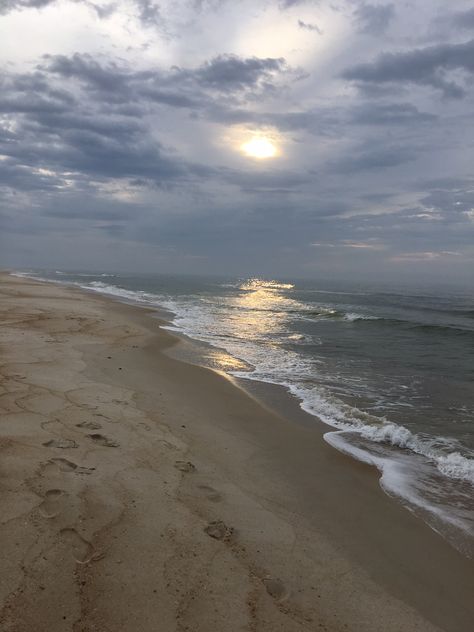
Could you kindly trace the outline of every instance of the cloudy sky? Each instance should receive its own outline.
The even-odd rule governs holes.
[[[294,277],[464,281],[474,278],[474,3],[461,0],[402,0],[398,2],[347,0],[0,0],[0,266],[162,272],[220,273]]]

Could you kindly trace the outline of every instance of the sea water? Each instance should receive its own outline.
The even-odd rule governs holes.
[[[413,289],[377,287],[364,284],[261,279],[207,278],[52,271],[30,271],[26,274],[78,285],[86,289],[166,310],[172,315],[169,329],[209,345],[215,352],[206,354],[208,364],[239,378],[281,385],[297,398],[302,408],[327,424],[326,441],[337,449],[379,468],[382,488],[418,514],[468,556],[473,554],[474,526],[474,293],[450,289]]]

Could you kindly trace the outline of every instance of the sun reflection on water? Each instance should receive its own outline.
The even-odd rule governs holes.
[[[294,285],[275,281],[254,278],[246,281],[240,285],[238,295],[231,298],[229,304],[231,311],[227,325],[230,336],[247,340],[266,338],[268,343],[276,345],[276,338],[279,333],[286,333],[286,329],[283,325],[287,322],[288,313],[301,307],[299,302],[284,294],[284,292],[292,289]]]

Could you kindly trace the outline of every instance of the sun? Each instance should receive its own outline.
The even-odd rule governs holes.
[[[246,156],[258,159],[266,159],[276,157],[278,154],[278,149],[271,139],[265,136],[253,136],[251,139],[241,145],[241,149]]]

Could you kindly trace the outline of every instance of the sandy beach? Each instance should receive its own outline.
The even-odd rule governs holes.
[[[4,632],[83,632],[254,631],[258,632],[335,631],[372,632],[428,631],[469,632],[474,622],[474,569],[472,563],[429,527],[380,490],[377,471],[341,455],[322,440],[323,424],[299,422],[296,403],[277,404],[285,393],[275,387],[275,411],[216,372],[178,360],[172,350],[182,343],[164,330],[151,311],[72,288],[0,274],[0,630]]]

